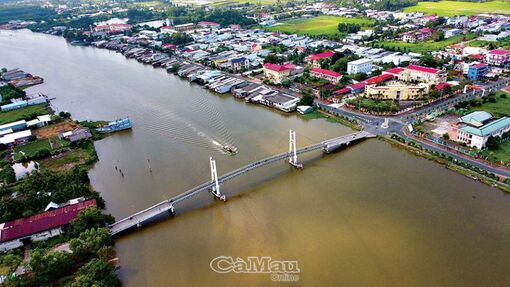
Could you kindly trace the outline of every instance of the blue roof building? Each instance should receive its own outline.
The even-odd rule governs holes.
[[[457,125],[458,129],[454,128],[455,132],[450,134],[456,135],[451,139],[462,142],[471,147],[474,147],[482,150],[485,146],[489,137],[500,137],[505,133],[510,132],[510,118],[504,117],[498,119],[494,119],[491,114],[483,111],[477,111],[460,118],[460,121]]]

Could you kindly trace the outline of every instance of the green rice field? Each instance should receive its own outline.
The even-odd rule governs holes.
[[[404,52],[404,51],[408,52],[423,53],[439,50],[441,50],[450,45],[459,43],[464,40],[464,35],[456,35],[458,36],[451,37],[442,41],[427,41],[421,42],[411,43],[400,41],[387,41],[379,42],[375,45],[378,47],[390,48]],[[475,34],[467,34],[465,40],[472,40],[478,36]]]
[[[372,20],[363,18],[354,18],[330,16],[320,16],[312,18],[291,20],[278,25],[267,28],[268,31],[274,31],[292,34],[304,34],[312,36],[317,36],[322,35],[329,36],[341,33],[338,30],[338,24],[342,22],[344,23],[357,24],[365,27],[369,27],[376,23]]]
[[[437,2],[419,2],[416,6],[407,7],[403,10],[406,12],[415,12],[417,11],[429,14],[435,14],[439,16],[450,16],[448,17],[459,15],[471,15],[483,13],[502,14],[510,14],[510,2],[506,1],[473,2],[449,1],[441,1]]]

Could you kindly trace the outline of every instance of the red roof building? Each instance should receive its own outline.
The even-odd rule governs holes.
[[[96,206],[96,199],[90,199],[45,212],[28,217],[15,220],[0,224],[0,243],[2,243],[13,240],[25,238],[35,234],[65,226],[78,216],[79,212],[89,207]]]
[[[490,65],[499,66],[503,66],[507,64],[510,64],[510,50],[497,49],[495,50],[491,50],[486,56],[486,63]]]
[[[405,67],[403,71],[398,74],[398,78],[403,81],[410,82],[419,82],[431,84],[437,84],[441,82],[445,82],[447,78],[446,72],[438,69],[426,67],[415,65],[410,65]]]
[[[277,64],[267,63],[263,65],[265,69],[268,69],[276,72],[280,72],[288,70],[292,70],[295,69],[296,66],[293,64],[281,64],[283,65]]]
[[[336,95],[341,95],[346,94],[351,92],[351,89],[350,89],[346,87],[347,88],[343,88],[338,90],[336,90],[332,93]]]
[[[378,84],[389,80],[393,78],[394,76],[391,74],[381,74],[381,75],[370,78],[366,80],[365,81],[365,82],[367,85]]]
[[[327,80],[328,82],[336,84],[342,78],[341,74],[334,71],[318,68],[313,68],[309,71],[311,75],[317,78],[321,78]]]
[[[173,44],[167,43],[166,43],[162,45],[162,48],[169,50],[176,50],[177,48],[177,46]]]
[[[205,21],[201,21],[197,23],[199,24],[198,25],[202,27],[216,27],[220,26],[220,24],[215,22]]]
[[[306,61],[314,67],[320,67],[320,61],[331,57],[336,53],[333,51],[327,51],[329,52],[325,52],[317,54],[313,54],[309,55],[306,59]]]
[[[350,88],[354,94],[355,93],[363,92],[365,88],[366,84],[365,82],[359,82],[359,83],[351,85],[347,88]]]
[[[389,74],[394,76],[398,76],[400,73],[404,71],[404,68],[396,67],[394,68],[392,68],[382,72],[382,74]]]
[[[446,87],[452,87],[452,85],[448,83],[444,83],[443,81],[443,83],[439,83],[436,87],[436,89],[441,91],[442,90]]]
[[[413,70],[426,73],[430,73],[435,74],[439,72],[440,70],[433,68],[426,67],[422,66],[414,65],[410,65],[405,69],[412,70]]]
[[[266,78],[271,81],[275,83],[280,83],[298,71],[298,67],[296,65],[292,64],[281,64],[283,65],[277,64],[267,63],[263,65],[263,71]]]

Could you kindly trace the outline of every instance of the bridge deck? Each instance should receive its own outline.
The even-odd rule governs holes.
[[[201,193],[206,192],[214,186],[213,182],[209,181],[171,198],[156,204],[110,225],[110,229],[113,235],[136,226],[140,226],[144,222],[164,213],[169,211],[174,205]],[[335,138],[305,147],[296,150],[297,154],[301,154],[321,149],[329,153],[333,147],[337,147],[342,145],[346,145],[354,141],[375,136],[367,132],[363,131]],[[220,184],[239,176],[247,172],[272,163],[289,158],[289,153],[282,153],[277,155],[256,161],[247,165],[230,172],[218,178]]]

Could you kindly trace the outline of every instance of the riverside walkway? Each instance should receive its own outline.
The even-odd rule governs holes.
[[[116,222],[110,225],[109,227],[113,235],[117,234],[134,227],[139,227],[151,220],[166,213],[175,214],[174,207],[177,204],[190,199],[198,194],[212,190],[213,194],[220,198],[219,189],[219,185],[227,181],[242,175],[253,170],[275,162],[288,159],[291,164],[298,167],[303,167],[296,162],[296,155],[305,153],[322,149],[326,154],[334,151],[353,142],[376,136],[365,131],[361,131],[332,139],[297,149],[292,150],[292,144],[289,152],[279,154],[263,159],[256,161],[216,178],[204,183],[185,192],[163,201]],[[214,173],[216,168],[214,163]],[[294,156],[294,162],[292,159]]]

